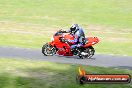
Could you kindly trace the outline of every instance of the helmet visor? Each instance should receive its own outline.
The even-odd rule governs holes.
[[[72,27],[70,28],[71,32],[74,32],[76,28],[77,27]]]

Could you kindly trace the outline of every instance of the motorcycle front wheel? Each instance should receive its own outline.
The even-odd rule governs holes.
[[[47,43],[44,45],[43,45],[42,49],[42,53],[46,56],[54,56],[52,55],[56,54],[56,48],[52,46]]]

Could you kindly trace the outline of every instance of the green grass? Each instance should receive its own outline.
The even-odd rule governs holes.
[[[43,35],[39,36],[41,35],[37,36],[31,35],[15,34],[12,34],[14,33],[10,34],[6,33],[7,34],[1,34],[0,43],[1,46],[7,45],[10,46],[14,46],[15,48],[15,46],[27,48],[41,48],[44,43],[48,40],[50,40],[50,38],[45,37],[47,36],[41,36]],[[11,36],[8,36],[9,35]]]
[[[87,0],[55,0],[57,1],[49,0],[26,0],[1,0],[0,3],[0,13],[1,11],[0,18],[2,20],[13,21],[33,23],[39,23],[44,25],[48,25],[52,26],[57,25],[57,26],[64,25],[69,25],[69,23],[76,22],[80,24],[99,24],[117,26],[128,27],[132,27],[132,21],[129,19],[132,19],[131,14],[132,16],[131,5],[131,0],[111,0]]]
[[[131,41],[123,42],[123,43],[119,41],[120,42],[116,41],[112,41],[110,40],[108,41],[103,40],[100,42],[101,43],[93,47],[96,49],[97,53],[104,54],[108,54],[121,55],[125,55],[132,56],[132,47],[130,45],[132,42]]]
[[[104,88],[132,88],[132,84],[110,84],[112,85],[106,84],[94,84],[78,85],[75,80],[76,75],[78,70],[79,65],[75,65],[65,64],[54,63],[42,61],[34,61],[18,59],[11,59],[1,58],[0,61],[0,88],[63,88],[61,87],[66,88]],[[122,69],[107,68],[99,67],[87,66],[83,66],[84,69],[89,73],[113,74],[128,74],[132,75],[132,70]]]
[[[100,38],[100,43],[96,46],[95,46],[97,53],[101,53],[127,55],[132,55],[132,29],[131,31],[132,25],[132,20],[131,22],[132,16],[132,9],[131,0],[77,0],[54,0],[56,1],[50,0],[0,0],[0,45],[3,46],[13,46],[31,48],[41,48],[41,47],[45,41],[46,42],[50,41],[50,38],[56,30],[63,28],[64,29],[68,29],[72,22],[73,23],[77,23],[81,25],[85,30],[87,36],[96,36]]]

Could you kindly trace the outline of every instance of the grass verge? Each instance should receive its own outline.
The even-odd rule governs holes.
[[[132,88],[132,84],[110,84],[112,85],[106,84],[92,84],[80,85],[76,84],[75,78],[77,71],[79,65],[64,64],[54,63],[42,61],[34,61],[18,59],[13,59],[1,58],[0,61],[0,88],[63,88],[89,88],[87,87],[94,88]],[[108,74],[111,73],[115,74],[120,73],[118,74],[124,73],[132,75],[132,70],[122,69],[107,68],[99,67],[87,66],[83,66],[87,73],[99,73],[104,74],[104,73]]]
[[[1,0],[0,3],[0,20],[7,21],[14,21],[28,23],[42,24],[46,26],[50,26],[55,27],[53,26],[60,25],[65,26],[70,24],[74,22],[80,24],[94,24],[107,25],[119,27],[127,27],[131,28],[132,27],[132,23],[130,19],[132,18],[131,15],[132,15],[131,8],[132,8],[131,4],[131,0],[100,0],[84,0],[86,1],[78,0],[58,0],[54,1],[48,0],[41,0],[37,1],[33,0]]]

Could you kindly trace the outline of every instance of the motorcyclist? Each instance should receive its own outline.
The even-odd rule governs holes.
[[[61,32],[64,33],[69,33],[73,35],[74,36],[74,40],[64,40],[67,41],[73,44],[74,45],[71,45],[70,49],[71,47],[71,51],[73,51],[78,47],[80,47],[84,45],[85,43],[85,36],[84,32],[82,28],[77,25],[79,24],[73,24],[70,28],[70,30],[64,31]]]

